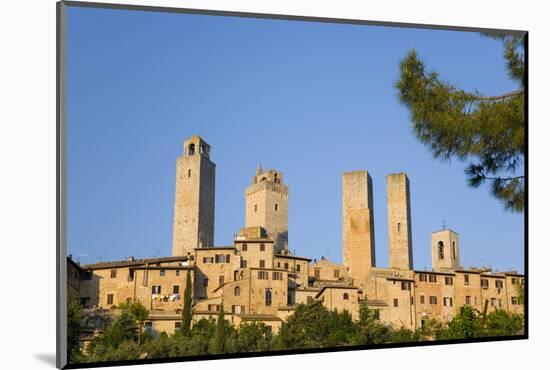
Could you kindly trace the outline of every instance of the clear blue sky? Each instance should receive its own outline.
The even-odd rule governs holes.
[[[244,224],[244,188],[249,184],[258,164],[283,171],[289,190],[289,247],[299,255],[317,258],[323,255],[341,263],[341,175],[348,170],[368,170],[373,179],[377,266],[388,266],[385,175],[405,171],[410,179],[414,265],[416,269],[430,268],[430,233],[442,227],[442,220],[460,235],[462,265],[490,265],[498,269],[523,269],[524,215],[511,213],[490,195],[487,188],[469,189],[464,174],[465,163],[438,161],[412,134],[407,110],[399,104],[393,85],[397,78],[399,61],[413,46],[427,65],[458,86],[494,95],[517,88],[507,77],[500,42],[473,33],[366,26],[114,10],[68,8],[68,251],[82,263],[138,257],[169,256],[171,251],[176,158],[182,153],[182,140],[198,132],[212,147],[211,159],[216,163],[216,198],[215,245],[231,245],[233,236]]]

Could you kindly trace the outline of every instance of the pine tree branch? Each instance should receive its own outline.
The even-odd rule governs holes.
[[[524,94],[524,89],[520,89],[515,91],[501,95],[495,96],[489,96],[487,97],[481,96],[471,99],[474,101],[484,101],[503,100],[512,97]]]

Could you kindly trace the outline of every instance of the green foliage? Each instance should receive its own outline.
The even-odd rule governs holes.
[[[82,330],[81,321],[81,308],[79,304],[73,300],[70,300],[67,306],[67,352],[69,362],[74,362],[80,355],[79,342],[79,338],[81,334]]]
[[[192,317],[192,292],[191,273],[187,272],[186,280],[186,284],[184,294],[183,302],[182,325],[181,330],[184,336],[189,336],[190,334],[191,323]]]
[[[381,322],[377,311],[361,304],[359,318],[356,322],[348,312],[328,311],[321,302],[316,301],[309,304],[298,304],[294,313],[287,318],[278,334],[272,334],[264,324],[259,322],[243,322],[237,327],[232,326],[224,317],[223,306],[215,319],[202,319],[194,323],[188,335],[179,330],[169,337],[165,332],[154,338],[144,335],[141,345],[136,340],[136,332],[138,328],[137,316],[142,317],[143,310],[124,305],[120,315],[108,326],[103,334],[94,339],[84,355],[80,353],[75,358],[75,362],[154,358],[161,358],[276,350],[312,348],[326,348],[340,346],[392,343],[401,343],[439,339],[460,339],[493,336],[505,336],[522,334],[524,322],[523,316],[500,311],[494,311],[488,314],[484,323],[479,312],[469,306],[462,307],[457,315],[449,323],[443,323],[433,319],[424,321],[423,328],[414,332],[403,327],[397,329]]]
[[[482,323],[482,319],[479,312],[470,306],[462,306],[459,312],[448,324],[446,329],[439,330],[436,334],[436,339],[465,339],[485,336]]]
[[[449,160],[453,158],[472,161],[465,170],[469,185],[476,188],[486,182],[490,182],[492,195],[504,203],[506,208],[515,211],[522,211],[524,207],[524,175],[519,172],[524,162],[525,146],[524,93],[523,88],[500,96],[486,97],[477,92],[467,92],[442,80],[436,72],[428,72],[414,49],[400,62],[400,77],[396,84],[400,100],[409,110],[414,132],[417,138],[430,148],[434,157]],[[490,35],[503,41],[505,45],[505,57],[510,77],[523,83],[524,74],[523,51],[523,38],[498,35]]]

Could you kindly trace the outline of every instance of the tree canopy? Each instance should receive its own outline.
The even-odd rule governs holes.
[[[400,76],[396,84],[400,102],[409,109],[413,130],[417,138],[430,149],[435,158],[449,159],[454,158],[469,162],[465,170],[469,185],[476,188],[485,183],[489,183],[492,195],[503,203],[507,209],[518,212],[524,210],[524,177],[525,135],[524,91],[525,77],[524,52],[524,36],[492,34],[483,35],[502,41],[504,45],[504,57],[509,78],[518,83],[518,89],[495,96],[484,96],[478,91],[468,92],[444,81],[435,70],[428,72],[414,48],[400,63]]]

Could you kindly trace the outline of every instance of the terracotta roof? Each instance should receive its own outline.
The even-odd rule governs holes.
[[[152,264],[166,262],[176,262],[180,261],[183,262],[188,260],[188,256],[173,256],[171,257],[163,257],[140,259],[115,261],[101,262],[93,264],[83,265],[80,267],[84,270],[106,269],[109,268],[122,267],[137,266],[146,264]]]
[[[333,285],[329,285],[327,286],[323,286],[320,291],[316,294],[315,298],[319,297],[324,291],[324,290],[333,288],[336,289],[348,289],[357,290],[358,288],[359,287],[351,286]]]

